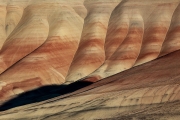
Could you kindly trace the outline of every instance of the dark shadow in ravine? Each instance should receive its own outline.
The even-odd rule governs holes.
[[[93,83],[92,82],[82,81],[78,81],[68,85],[56,85],[44,86],[34,90],[23,93],[12,99],[8,101],[2,105],[0,107],[0,111],[2,111],[10,109],[15,107],[24,105],[33,103],[38,102],[52,98],[69,93],[70,93],[77,90],[89,85]]]

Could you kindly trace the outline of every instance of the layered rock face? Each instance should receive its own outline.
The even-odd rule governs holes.
[[[84,18],[86,14],[86,10],[81,1],[61,1],[57,2],[48,0],[50,1],[30,1],[26,3],[26,7],[23,8],[23,14],[20,21],[15,28],[10,34],[4,43],[0,53],[1,61],[1,74],[0,79],[1,83],[1,99],[5,98],[6,96],[10,96],[21,93],[25,91],[40,87],[40,86],[50,84],[61,84],[65,82],[65,78],[74,55],[78,47],[79,42],[81,34],[83,28]],[[9,27],[13,28],[6,24],[5,31],[7,28],[7,34],[9,34]],[[23,4],[17,1],[17,4],[21,6]],[[16,19],[16,16],[12,16]],[[8,3],[6,3],[8,8]],[[6,16],[8,21],[8,16]]]
[[[150,62],[115,75],[104,79],[84,88],[72,93],[41,102],[18,107],[0,113],[1,118],[0,119],[5,120],[18,119],[16,120],[29,119],[33,119],[54,120],[58,119],[75,120],[80,120],[78,119],[87,120],[103,119],[124,120],[133,120],[131,119],[144,120],[154,119],[161,120],[177,120],[180,118],[179,114],[180,98],[180,68],[179,70],[180,64],[178,61],[180,60],[180,50],[175,52],[154,61]],[[40,98],[45,96],[39,96]]]
[[[0,120],[5,120],[40,119],[55,120],[59,119],[71,120],[118,119],[122,120],[127,119],[143,120],[148,119],[163,119],[167,120],[180,118],[179,110],[180,102],[180,80],[180,62],[179,64],[180,56],[180,0],[5,0],[0,2],[0,100],[0,104],[5,106],[0,106],[0,110],[5,110],[11,106],[15,106],[13,100],[6,104],[3,104],[12,97],[17,97],[21,92],[28,96],[20,102],[36,99],[53,98],[42,102],[21,106],[5,111],[0,112]],[[39,88],[46,85],[67,85],[79,80],[86,82],[93,82],[95,83],[84,88],[71,93],[54,98],[52,94],[45,93],[40,96],[34,97],[25,93],[27,91],[33,90]],[[51,91],[52,87],[47,91]]]
[[[179,17],[180,11],[179,0],[155,0],[157,1],[143,0],[77,0],[32,0],[16,1],[8,0],[0,2],[0,25],[0,82],[0,100],[4,100],[11,96],[13,96],[45,85],[60,84],[68,84],[78,80],[81,80],[94,82],[150,61],[180,49],[180,44]]]

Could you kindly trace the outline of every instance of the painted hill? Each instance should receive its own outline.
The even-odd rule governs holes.
[[[24,107],[17,108],[17,113],[7,116],[12,110],[0,113],[4,118],[11,119],[15,116],[19,119],[34,116],[37,119],[43,118],[53,119],[59,115],[63,118],[69,119],[73,117],[75,119],[88,119],[110,118],[121,119],[121,117],[129,115],[133,119],[138,118],[135,113],[129,112],[135,109],[139,116],[154,114],[154,108],[149,108],[160,106],[167,102],[167,106],[174,106],[178,100],[178,75],[180,40],[180,0],[2,0],[0,3],[0,102],[2,105],[9,100],[23,93],[48,85],[54,86],[59,85],[66,86],[77,81],[88,82],[88,85],[95,81],[95,83],[76,92],[66,98],[62,96],[58,96],[69,92],[63,92],[63,90],[71,92],[76,90],[73,85],[73,90],[67,90],[71,87],[55,90],[55,87],[50,87],[46,97],[56,90],[57,102],[44,103],[31,104]],[[31,108],[38,110],[37,115],[35,113],[29,114]],[[51,108],[45,106],[57,106],[53,113],[50,112]],[[44,96],[46,93],[43,88],[40,95]],[[172,107],[176,111],[171,113],[178,115],[177,109]],[[156,109],[163,111],[163,106]],[[110,93],[120,97],[114,98]],[[122,96],[127,97],[127,95],[131,96],[127,99]],[[108,108],[108,113],[103,106]],[[19,114],[27,114],[24,117]],[[48,108],[47,113],[43,111]],[[33,108],[33,104],[38,107]],[[28,112],[23,112],[26,108]],[[121,105],[120,101],[123,102],[120,110]],[[81,88],[76,84],[78,89]],[[52,116],[49,118],[45,115]],[[176,97],[172,97],[174,93]],[[31,95],[30,99],[34,99]],[[137,112],[142,110],[144,112]]]
[[[92,120],[99,119],[130,120],[134,119],[139,120],[147,120],[151,119],[164,120],[176,120],[180,118],[179,112],[180,100],[180,68],[180,62],[178,62],[180,59],[180,51],[177,51],[156,60],[117,74],[97,82],[91,85],[76,91],[72,93],[61,96],[44,101],[14,108],[0,113],[1,118],[0,119],[5,120],[35,119],[52,120],[62,119],[71,120]],[[8,107],[8,103],[7,105],[3,107]],[[44,96],[39,96],[40,98]],[[11,103],[10,105],[15,103]]]
[[[138,0],[134,1],[130,0],[84,0],[75,1],[73,0],[38,0],[12,1],[8,1],[0,2],[1,6],[1,35],[0,66],[0,89],[1,87],[0,96],[1,100],[14,95],[46,85],[59,84],[68,84],[78,80],[86,78],[86,81],[92,81],[94,82],[101,79],[123,71],[135,66],[145,63],[179,49],[180,48],[179,39],[179,9],[180,11],[179,0],[162,0],[150,1]]]

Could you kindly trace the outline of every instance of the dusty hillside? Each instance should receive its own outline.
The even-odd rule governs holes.
[[[0,44],[1,48],[0,53],[0,89],[1,87],[0,96],[1,100],[6,98],[44,85],[61,84],[68,84],[81,79],[94,82],[101,79],[123,71],[133,67],[147,62],[177,50],[180,48],[179,15],[180,13],[179,0],[158,0],[154,1],[148,0],[94,0],[37,0],[32,0],[16,1],[9,0],[5,1],[0,1],[0,16],[1,20],[0,33]]]
[[[44,102],[42,106],[38,105],[35,109],[39,111],[35,114],[29,114],[30,108],[26,107],[27,111],[23,113],[24,108],[17,108],[18,112],[11,115],[1,117],[9,119],[15,116],[20,119],[22,114],[26,114],[31,118],[34,116],[40,119],[45,117],[52,120],[53,118],[46,117],[53,114],[49,110],[45,112],[43,107],[48,106],[58,106],[52,108],[54,112],[69,120],[72,115],[75,119],[100,118],[110,118],[115,115],[119,119],[119,113],[123,112],[124,117],[128,114],[124,113],[126,110],[141,109],[145,110],[149,105],[157,107],[155,104],[161,105],[161,103],[168,102],[169,106],[174,105],[179,99],[179,85],[178,81],[179,52],[172,53],[180,49],[180,0],[1,0],[0,3],[0,101],[6,100],[21,93],[46,85],[54,85],[69,84],[79,80],[94,82],[103,80],[83,89],[93,89],[89,91],[81,93],[77,96],[59,100],[55,103],[48,103]],[[163,56],[164,57],[156,61],[155,59]],[[109,112],[105,115],[107,106]],[[151,110],[146,110],[153,114]],[[142,112],[142,116],[147,114]],[[113,98],[112,94],[117,97]]]
[[[0,113],[1,120],[13,120],[29,119],[52,120],[63,119],[70,120],[83,120],[106,119],[133,120],[133,119],[138,120],[178,120],[180,117],[179,109],[180,103],[180,68],[179,70],[180,64],[178,61],[180,60],[180,51],[178,51],[151,62],[131,69],[115,75],[104,79],[93,84],[87,87],[66,95],[58,97],[38,103],[31,104],[11,109]]]

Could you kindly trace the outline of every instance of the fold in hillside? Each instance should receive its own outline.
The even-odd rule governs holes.
[[[68,71],[68,69],[71,63],[78,46],[81,33],[83,26],[83,18],[85,14],[86,10],[82,4],[82,1],[71,3],[75,6],[71,6],[66,2],[60,1],[60,3],[56,4],[52,2],[48,4],[44,3],[39,4],[35,3],[26,7],[20,22],[15,29],[10,35],[6,41],[0,53],[1,61],[1,72],[3,72],[0,76],[0,100],[6,99],[10,96],[13,96],[20,93],[40,87],[44,85],[53,84],[61,84],[65,82],[65,77]],[[83,11],[80,15],[76,13],[76,9]]]

